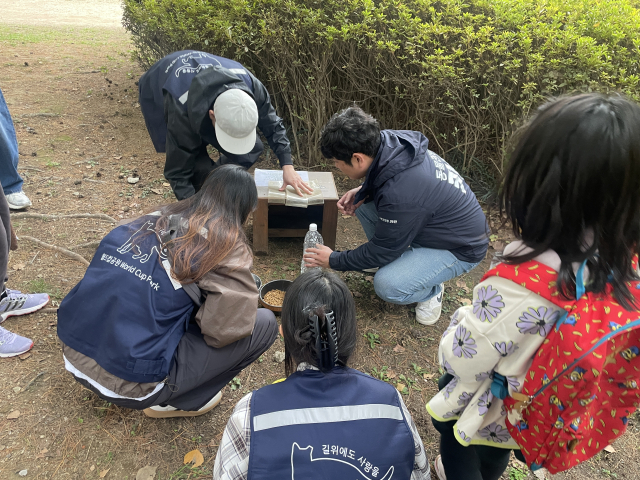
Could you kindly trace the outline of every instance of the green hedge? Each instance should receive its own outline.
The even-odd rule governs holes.
[[[295,154],[314,164],[320,159],[317,144],[321,127],[334,112],[356,102],[379,119],[384,127],[421,130],[429,137],[434,149],[447,154],[464,173],[499,173],[503,168],[502,151],[514,124],[548,96],[573,91],[622,91],[640,100],[639,72],[640,46],[640,13],[637,0],[190,0],[125,0],[124,25],[132,34],[140,64],[147,66],[171,51],[190,48],[199,49],[238,60],[252,70],[273,95],[278,110],[296,134],[291,136]]]

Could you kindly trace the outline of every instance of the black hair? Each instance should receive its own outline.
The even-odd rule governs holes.
[[[607,281],[612,282],[615,299],[628,310],[632,308],[634,300],[626,282],[639,279],[631,264],[634,253],[638,253],[640,238],[640,106],[620,95],[580,94],[551,100],[540,108],[538,113],[524,128],[510,157],[500,197],[502,206],[512,224],[515,236],[533,250],[525,255],[517,252],[503,258],[510,263],[520,263],[531,259],[551,248],[561,257],[558,288],[565,298],[575,298],[575,277],[571,263],[587,261],[589,272],[587,291],[604,292]]]
[[[320,140],[320,150],[325,158],[341,160],[350,165],[352,157],[355,153],[361,153],[371,157],[375,157],[381,142],[380,133],[380,127],[376,119],[363,111],[360,107],[352,106],[333,115],[322,130]]]
[[[286,291],[282,309],[282,324],[285,347],[285,371],[288,376],[294,372],[297,365],[303,362],[318,367],[318,354],[309,321],[310,314],[317,314],[321,331],[326,321],[325,313],[332,311],[337,329],[338,363],[346,366],[357,344],[357,332],[355,302],[349,289],[342,279],[334,273],[327,271],[308,271],[298,277]]]

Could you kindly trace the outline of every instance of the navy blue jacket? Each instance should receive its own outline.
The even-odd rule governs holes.
[[[195,304],[179,283],[170,277],[160,260],[169,263],[155,231],[156,216],[145,216],[135,222],[117,227],[102,240],[83,278],[62,301],[58,311],[58,336],[64,344],[92,359],[107,372],[129,382],[144,383],[161,381],[168,375],[176,348],[187,328]],[[146,231],[154,232],[141,238]]]
[[[414,466],[415,443],[396,391],[392,386],[355,370],[346,368],[335,368],[326,374],[316,370],[297,371],[283,382],[264,387],[254,392],[251,401],[251,432],[248,480],[280,480],[351,479],[370,480],[409,479]]]
[[[485,256],[488,246],[488,227],[485,216],[474,194],[458,173],[440,157],[428,150],[428,140],[421,132],[385,130],[381,131],[381,144],[362,186],[353,203],[374,201],[378,215],[374,238],[353,250],[332,253],[330,257],[330,267],[337,271],[356,270],[385,266],[398,258],[410,246],[447,250],[460,260],[473,263],[481,261]]]
[[[282,166],[292,164],[290,144],[283,121],[277,116],[265,86],[241,64],[235,61],[204,52],[185,50],[170,54],[155,63],[139,80],[139,101],[146,125],[157,152],[166,152],[165,176],[170,183],[178,199],[184,199],[196,193],[190,180],[194,162],[202,155],[206,155],[206,145],[219,146],[213,125],[208,113],[219,95],[231,88],[243,90],[255,100],[258,110],[258,127],[265,136]]]

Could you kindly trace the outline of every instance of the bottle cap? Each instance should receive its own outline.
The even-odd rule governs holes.
[[[317,225],[314,223],[313,223],[309,225],[309,231],[317,231]]]

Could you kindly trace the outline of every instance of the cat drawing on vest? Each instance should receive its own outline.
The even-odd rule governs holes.
[[[166,249],[158,250],[158,244],[153,244],[153,245],[148,253],[142,253],[141,245],[133,243],[134,239],[145,229],[155,233],[160,242],[160,238],[155,230],[155,222],[147,221],[136,231],[130,237],[122,246],[117,249],[117,252],[123,254],[127,253],[133,250],[134,253],[132,258],[140,261],[140,263],[145,263],[153,256],[154,250],[162,259],[166,259]]]
[[[193,73],[198,74],[202,70],[216,66],[222,67],[221,63],[214,57],[207,54],[203,52],[194,52],[181,59],[183,65],[177,68],[175,72],[175,76],[179,77],[182,72],[186,74]],[[191,59],[201,60],[206,59],[204,58],[213,60],[217,64],[209,63],[196,63],[195,66],[190,63]]]
[[[291,458],[292,480],[312,480],[319,477],[313,477],[313,472],[319,471],[313,468],[313,462],[326,461],[334,462],[344,465],[344,474],[339,477],[346,478],[354,473],[351,469],[355,470],[360,474],[355,478],[358,480],[391,480],[395,469],[392,465],[384,476],[379,478],[375,478],[370,474],[365,473],[358,465],[355,465],[348,461],[343,459],[326,457],[314,458],[313,453],[313,448],[310,444],[302,449],[296,441],[292,445]]]

